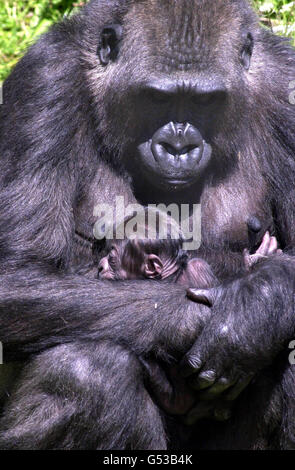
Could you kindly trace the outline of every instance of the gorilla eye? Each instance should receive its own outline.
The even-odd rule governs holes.
[[[192,99],[193,102],[198,105],[202,105],[206,106],[214,104],[219,103],[225,99],[226,95],[225,91],[223,90],[219,90],[217,91],[202,93],[195,95]]]
[[[195,100],[197,103],[198,104],[202,104],[206,105],[212,103],[214,100],[214,94],[210,93],[204,93],[206,94],[201,94],[197,96]]]
[[[101,34],[101,39],[97,51],[101,64],[105,66],[111,61],[113,61],[117,58],[119,51],[119,44],[121,40],[122,36],[122,26],[118,24],[106,26],[103,30]]]
[[[243,47],[241,53],[241,62],[243,66],[246,70],[249,70],[251,61],[252,53],[253,53],[254,41],[253,37],[251,33],[248,33]]]
[[[155,89],[149,89],[145,91],[145,95],[148,100],[148,101],[152,102],[156,104],[163,104],[168,103],[171,97],[171,94],[164,91],[159,90]]]

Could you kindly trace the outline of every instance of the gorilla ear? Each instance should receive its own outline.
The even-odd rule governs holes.
[[[250,68],[251,59],[254,45],[254,41],[253,37],[251,33],[248,33],[242,50],[241,53],[241,62],[244,68],[247,70]]]
[[[144,273],[146,277],[150,279],[154,279],[161,275],[163,270],[163,264],[160,258],[157,256],[153,254],[148,254],[150,255],[146,255],[144,265]]]
[[[122,35],[123,29],[121,25],[117,24],[105,26],[101,34],[100,44],[99,45],[97,51],[101,64],[105,66],[111,61],[115,60],[118,54],[119,50],[119,45]]]

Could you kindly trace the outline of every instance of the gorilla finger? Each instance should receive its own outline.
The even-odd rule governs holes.
[[[277,251],[278,247],[278,245],[276,237],[272,237],[271,236],[270,241],[268,252],[268,255],[272,255],[273,254]]]
[[[251,255],[249,250],[248,249],[244,249],[243,252],[243,257],[244,265],[246,269],[246,270],[250,270],[252,264],[251,261]]]
[[[247,260],[250,255],[250,252],[246,247],[243,251],[243,258]]]
[[[267,231],[264,236],[262,240],[262,242],[258,249],[257,249],[256,253],[261,255],[263,256],[267,256],[268,251],[270,242],[270,235],[268,231]]]
[[[202,391],[198,394],[198,398],[203,401],[203,400],[208,401],[216,399],[219,395],[232,386],[236,383],[236,380],[231,380],[227,378],[223,377],[222,377],[207,390]]]
[[[202,390],[212,386],[216,380],[216,374],[214,371],[210,370],[208,371],[202,372],[198,375],[197,376],[193,376],[189,381],[189,385],[195,390]]]
[[[198,289],[190,288],[188,289],[187,290],[187,297],[191,300],[198,303],[203,304],[209,307],[212,307],[215,301],[216,297],[216,290],[214,289]]]
[[[239,381],[235,384],[233,388],[227,392],[224,396],[224,400],[229,401],[234,401],[247,386],[251,381],[254,375],[254,374],[249,375],[251,376],[247,376],[247,378],[239,379]]]
[[[214,411],[214,403],[210,403],[202,402],[204,403],[200,403],[190,411],[187,415],[182,418],[182,422],[186,425],[190,426],[194,424],[201,419],[213,417]]]
[[[183,377],[188,377],[196,373],[202,368],[203,364],[203,362],[200,356],[200,355],[192,353],[188,353],[182,360],[180,363],[180,372]]]
[[[139,357],[139,361],[143,367],[143,373],[146,381],[147,381],[153,392],[157,397],[162,395],[173,396],[173,388],[165,372],[156,361],[154,361],[151,359],[148,360],[142,357]]]

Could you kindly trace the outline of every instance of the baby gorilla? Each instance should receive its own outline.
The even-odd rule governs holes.
[[[199,289],[213,287],[219,283],[213,272],[209,264],[201,258],[195,258],[189,259],[188,253],[182,250],[183,240],[183,236],[179,231],[179,239],[173,239],[168,233],[168,238],[164,240],[156,238],[140,238],[108,241],[106,247],[107,255],[101,259],[98,268],[98,278],[101,280],[139,280],[143,279],[166,280],[177,283],[186,287],[194,287]],[[276,238],[270,236],[269,232],[266,232],[258,249],[251,255],[248,249],[244,249],[244,268],[248,270],[261,260],[273,254],[281,252],[278,247]],[[125,223],[129,222],[130,218],[125,218]]]
[[[213,286],[217,281],[208,263],[201,259],[197,258],[189,260],[188,253],[182,250],[183,239],[181,237],[177,240],[171,239],[166,240],[152,239],[139,239],[116,241],[109,242],[107,245],[108,254],[99,262],[98,276],[100,280],[139,280],[143,279],[164,280],[168,280],[187,287],[195,287],[204,288]],[[248,261],[252,260],[251,254]]]
[[[118,344],[111,339],[103,339],[99,342],[81,341],[55,347],[39,355],[27,365],[7,404],[0,422],[0,449],[134,449],[163,450],[167,448],[164,413],[159,408],[170,414],[182,415],[194,405],[195,395],[187,387],[174,366],[169,367],[166,374],[153,358],[139,357],[124,345]],[[109,280],[146,279],[178,283],[186,287],[206,288],[217,285],[217,280],[208,264],[203,260],[196,258],[189,260],[188,254],[182,249],[183,238],[174,239],[169,232],[166,240],[139,238],[108,242],[109,253],[99,262],[99,280]],[[267,233],[255,255],[245,254],[245,265],[247,270],[262,257],[272,254],[277,248],[276,240]],[[204,304],[210,300],[204,297]]]

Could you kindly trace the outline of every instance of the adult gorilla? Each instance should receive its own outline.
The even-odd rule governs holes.
[[[165,360],[172,357],[179,358],[192,346],[183,365],[184,372],[193,375],[190,382],[202,390],[203,398],[221,397],[234,399],[254,375],[254,379],[237,401],[233,419],[225,426],[203,427],[201,436],[194,435],[195,446],[242,448],[294,447],[294,374],[287,360],[287,344],[295,335],[294,295],[295,291],[295,265],[292,256],[278,255],[263,262],[250,274],[239,275],[242,258],[240,253],[249,244],[247,222],[253,214],[261,221],[260,236],[267,228],[277,236],[283,249],[294,246],[295,108],[288,101],[288,84],[295,76],[295,51],[282,39],[259,27],[256,16],[245,0],[225,0],[221,2],[206,0],[95,0],[86,6],[80,14],[54,27],[22,59],[4,85],[4,103],[1,107],[0,152],[1,158],[0,242],[1,270],[0,339],[4,343],[5,361],[20,359],[56,345],[79,340],[109,340],[126,345],[136,354],[153,354]],[[111,202],[120,194],[143,203],[202,203],[202,245],[198,255],[205,257],[224,282],[221,287],[207,294],[213,302],[212,311],[188,300],[180,288],[159,283],[103,284],[74,273],[78,264],[86,265],[95,259],[91,249],[93,206],[99,202]],[[29,420],[17,430],[20,436],[34,424]],[[198,406],[187,418],[192,421],[199,416]],[[202,296],[190,292],[196,301]],[[261,409],[261,396],[267,408]]]

